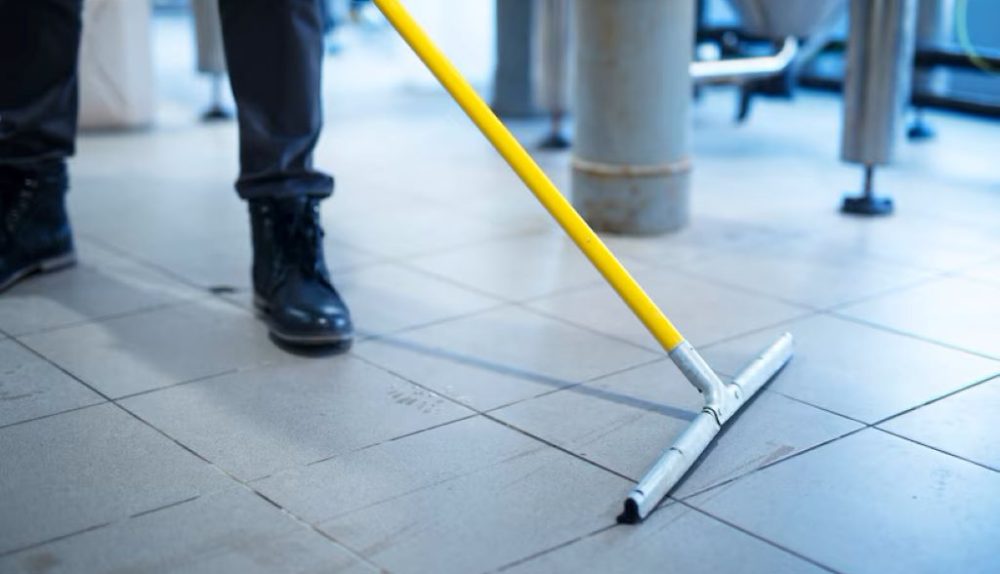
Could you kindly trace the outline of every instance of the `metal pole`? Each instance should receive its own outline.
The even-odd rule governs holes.
[[[536,4],[538,11],[536,21],[537,26],[536,37],[539,66],[537,82],[538,100],[540,107],[550,115],[550,132],[540,144],[542,149],[567,149],[571,142],[563,132],[563,120],[569,109],[571,75],[570,71],[571,35],[570,15],[572,8],[572,0],[539,0]]]
[[[688,222],[690,185],[689,129],[692,86],[689,68],[692,58],[695,0],[574,0],[577,84],[572,188],[573,204],[595,229],[630,234],[654,234],[681,228]]]
[[[227,69],[224,52],[221,25],[218,4],[218,0],[195,0],[192,4],[192,9],[195,31],[198,71],[211,75],[211,100],[209,106],[202,115],[202,119],[207,121],[231,119],[231,113],[224,108],[222,101],[223,82]]]
[[[846,79],[844,86],[844,117],[841,152],[842,161],[863,165],[867,169],[891,163],[896,141],[899,137],[901,116],[910,94],[913,63],[916,14],[916,0],[851,0]],[[841,210],[845,213],[861,215],[887,215],[893,211],[892,198],[875,196],[872,191],[857,197],[845,197]]]
[[[750,57],[691,62],[690,71],[693,80],[696,84],[733,83],[756,79],[772,77],[783,74],[793,64],[798,54],[799,47],[798,42],[794,37],[787,37],[778,53],[772,56]]]
[[[534,65],[532,51],[532,36],[534,16],[533,0],[496,0],[496,50],[497,60],[494,76],[492,100],[491,104],[494,111],[502,117],[533,117],[539,113],[535,105],[532,86]]]
[[[938,49],[947,45],[950,38],[953,24],[954,0],[919,0],[916,30],[916,45],[922,49]],[[912,92],[944,94],[947,89],[948,71],[940,68],[914,70]],[[925,140],[934,137],[934,131],[926,121],[923,106],[914,106],[914,118],[907,131],[907,137],[913,141]]]

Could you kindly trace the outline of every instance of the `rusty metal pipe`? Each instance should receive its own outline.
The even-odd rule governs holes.
[[[694,0],[575,0],[576,78],[576,133],[572,166],[572,201],[583,216],[595,229],[630,234],[655,234],[684,227],[689,218],[689,148],[691,81],[689,67],[693,54]]]

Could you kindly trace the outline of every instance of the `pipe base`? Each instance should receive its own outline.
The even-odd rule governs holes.
[[[844,197],[840,212],[851,215],[872,216],[886,216],[892,214],[894,210],[894,204],[892,198],[872,195],[853,196]]]
[[[572,202],[583,217],[595,230],[628,235],[655,235],[678,230],[686,226],[689,220],[690,185],[689,172],[664,175],[619,176],[607,174],[589,173],[575,167],[572,177]]]

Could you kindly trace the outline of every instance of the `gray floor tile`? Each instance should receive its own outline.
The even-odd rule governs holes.
[[[265,325],[249,313],[230,304],[212,299],[207,299],[188,304],[24,337],[23,342],[82,380],[112,397],[119,397],[225,372],[290,359],[291,355],[277,348],[269,339]]]
[[[778,226],[763,225],[756,222],[737,218],[722,218],[708,214],[693,218],[688,226],[680,230],[658,236],[631,237],[604,233],[602,238],[615,253],[655,266],[665,267],[698,261],[721,251],[756,248],[777,243],[783,244],[792,239],[797,239],[805,233],[797,228],[784,229]]]
[[[1000,444],[995,423],[995,415],[1000,412],[1000,379],[994,379],[886,422],[879,426],[887,430],[1000,471]]]
[[[499,300],[479,294],[426,274],[395,265],[376,265],[336,275],[337,285],[351,309],[353,319],[358,332],[365,335],[378,335],[476,312],[502,304]]]
[[[0,429],[0,550],[1,554],[184,500],[202,493],[222,488],[231,483],[224,475],[113,405],[105,404]]]
[[[601,281],[599,274],[571,241],[558,230],[548,232],[482,243],[436,255],[414,259],[410,262],[416,267],[510,301],[522,300]]]
[[[455,353],[445,348],[430,345],[420,339],[422,334],[418,331],[411,336],[405,335],[389,336],[355,345],[353,353],[405,378],[416,382],[473,409],[484,411],[542,394],[573,383],[572,381],[523,372],[464,354]]]
[[[783,331],[791,332],[795,339],[795,356],[771,385],[770,389],[853,418],[872,423],[934,399],[1000,372],[1000,363],[984,358],[833,317],[816,316],[785,324],[780,328],[744,337],[704,349],[704,355],[715,370],[732,375],[752,356],[769,344]]]
[[[1000,359],[1000,287],[982,282],[958,278],[949,278],[844,308],[838,313],[930,339]]]
[[[1000,564],[995,542],[1000,538],[1000,474],[875,430],[870,429],[758,472],[743,479],[690,499],[693,504],[713,515],[839,571],[856,573],[965,572],[996,572]]]
[[[641,526],[618,526],[580,540],[504,571],[511,574],[552,573],[581,574],[587,573],[602,574],[614,572],[673,572],[714,574],[724,572],[772,574],[785,573],[818,573],[826,571],[804,560],[679,504],[675,504],[655,512]]]
[[[293,573],[336,572],[378,572],[346,550],[242,487],[235,487],[223,492],[207,495],[167,508],[120,521],[101,528],[0,558],[0,571],[29,574],[39,573],[118,572],[233,574],[282,572]]]
[[[491,413],[505,422],[613,470],[637,480],[677,437],[700,410],[703,403],[701,397],[668,360],[510,406]],[[858,424],[781,396],[765,392],[746,408],[718,438],[697,467],[674,493],[682,496],[743,474],[774,461],[859,428]]]
[[[123,401],[125,406],[209,460],[242,479],[258,478],[292,466],[308,463],[391,439],[469,415],[470,411],[350,356],[326,359],[302,359],[295,362],[237,373],[146,394]]]
[[[80,407],[96,404],[104,400],[101,396],[12,340],[0,341],[0,426],[7,425]]]
[[[400,264],[381,262],[367,262],[359,265],[330,270],[332,281],[350,309],[358,341],[364,339],[472,313],[500,305],[501,301]],[[256,313],[253,290],[248,287],[237,292],[223,295],[228,300]]]
[[[128,247],[136,257],[165,269],[190,282],[205,288],[216,287],[229,287],[249,292],[252,288],[251,272],[252,252],[249,236],[242,233],[235,237],[219,235],[206,237],[196,236],[183,238],[167,242],[154,238],[135,242]],[[334,272],[357,268],[376,262],[381,258],[329,238],[324,241],[327,266]]]
[[[510,305],[473,316],[401,333],[386,339],[380,347],[361,347],[358,352],[376,362],[384,360],[386,367],[406,378],[470,404],[491,404],[524,397],[543,391],[591,379],[656,359],[657,354]]]
[[[860,258],[847,261],[834,261],[801,256],[779,249],[769,250],[745,249],[705,258],[699,262],[682,264],[684,271],[747,290],[780,298],[787,301],[817,308],[826,308],[853,301],[917,283],[930,277],[931,273],[885,262],[875,262]]]
[[[78,266],[58,272],[34,277],[14,286],[0,298],[0,328],[12,335],[16,336],[107,317],[124,314],[204,296],[203,292],[188,287],[160,273],[129,263],[104,266],[82,260]]]
[[[471,475],[486,472],[513,459],[549,450],[548,446],[482,416],[475,416],[365,449],[351,452],[307,466],[295,467],[252,483],[253,487],[294,514],[311,523],[331,521],[378,505]]]
[[[265,492],[281,501],[290,498],[289,509],[304,508],[318,517],[335,511],[339,516],[320,522],[320,529],[392,572],[462,572],[491,570],[613,523],[615,512],[628,482],[494,423],[482,421],[463,421],[321,463],[290,477],[273,477]],[[314,504],[309,500],[324,499],[324,503]]]
[[[692,344],[699,346],[758,329],[809,313],[806,309],[790,305],[663,269],[642,269],[633,274],[641,285]],[[660,350],[659,345],[609,286],[603,285],[532,301],[528,306],[540,312],[633,342],[651,349]]]
[[[933,271],[947,271],[978,264],[997,254],[995,240],[985,233],[966,225],[958,225],[914,214],[908,217],[876,220],[838,217],[828,218],[819,224],[813,219],[802,221],[782,221],[781,225],[807,224],[809,233],[790,241],[773,246],[772,253],[799,258],[806,258],[848,266],[860,260],[886,265],[889,270],[902,266]]]
[[[331,217],[326,229],[330,237],[341,242],[378,255],[389,257],[403,257],[445,250],[480,241],[507,236],[517,232],[484,220],[457,217],[446,209],[436,209],[424,206],[386,211],[373,210],[365,217]]]

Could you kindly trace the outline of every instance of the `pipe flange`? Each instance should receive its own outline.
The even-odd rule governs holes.
[[[615,164],[589,160],[578,157],[572,157],[571,164],[573,169],[586,174],[602,177],[656,177],[671,176],[688,173],[692,168],[692,163],[690,157],[684,157],[676,161],[657,164]]]

